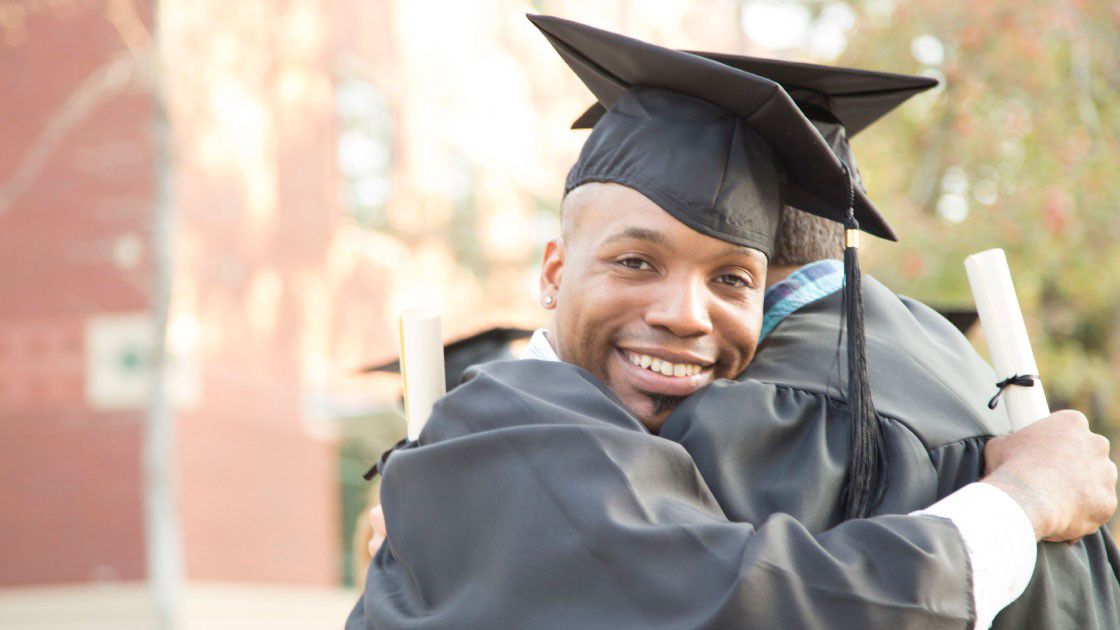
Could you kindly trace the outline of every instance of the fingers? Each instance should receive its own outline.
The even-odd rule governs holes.
[[[371,508],[368,513],[369,522],[374,532],[383,536],[387,535],[387,529],[382,508],[380,504],[378,504]]]
[[[382,508],[380,504],[371,508],[368,512],[368,519],[372,529],[371,538],[368,544],[368,549],[371,557],[375,555],[386,539],[387,535],[387,528]]]
[[[1090,440],[1096,452],[1101,455],[1106,456],[1109,454],[1110,448],[1110,442],[1108,438],[1098,434],[1091,434]]]
[[[1079,429],[1086,431],[1090,431],[1090,425],[1086,416],[1081,412],[1074,410],[1064,410],[1057,413],[1069,418],[1069,421]]]
[[[371,557],[375,556],[385,540],[385,535],[374,533],[371,538],[370,542],[368,544],[368,550]]]
[[[1076,410],[1071,410],[1067,409],[1058,411],[1051,414],[1049,418],[1053,418],[1057,422],[1069,425],[1070,428],[1074,428],[1085,432],[1089,431],[1090,425],[1086,416],[1082,413]]]

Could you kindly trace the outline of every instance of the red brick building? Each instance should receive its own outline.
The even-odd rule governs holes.
[[[153,100],[135,81],[136,70],[116,28],[101,11],[73,7],[52,9],[44,3],[17,25],[6,23],[0,61],[6,96],[0,123],[0,136],[6,140],[0,153],[0,438],[0,501],[4,515],[0,522],[0,586],[81,582],[106,579],[137,580],[145,576],[138,456],[143,408],[130,405],[98,412],[87,399],[86,330],[92,316],[143,313],[147,308],[151,265],[144,246],[156,183],[152,157]]]
[[[0,110],[0,409],[0,629],[46,627],[149,628],[155,620],[148,592],[142,459],[153,367],[157,210],[172,214],[167,377],[174,428],[174,457],[165,462],[176,488],[183,567],[178,618],[188,628],[337,628],[356,597],[341,586],[345,553],[337,451],[341,426],[377,433],[363,418],[397,396],[396,387],[354,377],[354,368],[394,354],[394,313],[403,305],[435,298],[444,309],[445,335],[454,339],[494,324],[539,325],[535,270],[544,242],[556,235],[560,183],[583,138],[566,127],[587,104],[589,96],[523,16],[536,8],[521,0],[413,2],[409,0],[0,0],[0,71],[5,95]],[[643,16],[623,3],[551,2],[546,10],[677,45],[733,47],[738,23],[698,2]]]
[[[238,606],[267,601],[292,625],[309,609],[338,620],[353,598],[338,592],[340,544],[335,435],[312,399],[324,381],[308,357],[327,356],[334,337],[335,291],[342,288],[376,306],[376,273],[365,286],[324,269],[346,215],[325,201],[335,199],[335,125],[330,80],[284,97],[284,83],[324,77],[330,51],[322,34],[291,35],[310,21],[287,13],[233,16],[206,30],[220,8],[164,6],[165,27],[156,42],[149,2],[4,2],[0,67],[6,95],[0,118],[0,404],[0,611],[0,627],[64,620],[89,604],[118,622],[149,628],[153,616],[142,585],[146,572],[141,455],[150,381],[154,219],[162,179],[175,217],[169,341],[172,408],[176,424],[173,475],[177,483],[185,584],[181,619],[194,626],[234,591]],[[235,58],[172,59],[180,48],[220,46],[222,37]],[[166,116],[170,155],[159,152],[159,116]],[[263,45],[261,37],[290,34],[291,46]]]

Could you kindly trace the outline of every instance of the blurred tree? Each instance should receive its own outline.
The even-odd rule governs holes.
[[[920,97],[854,141],[869,189],[902,232],[899,246],[875,245],[868,264],[873,274],[897,290],[932,303],[972,303],[962,261],[968,254],[997,246],[1006,249],[1052,407],[1075,407],[1086,411],[1099,429],[1114,436],[1120,433],[1120,398],[1114,393],[1120,364],[1120,219],[1120,97],[1120,5],[1109,0],[1085,0],[1057,3],[975,0],[968,2],[866,0],[850,5],[858,15],[838,64],[903,72],[921,71],[943,79],[944,88]]]

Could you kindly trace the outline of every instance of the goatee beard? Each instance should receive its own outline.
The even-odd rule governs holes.
[[[658,394],[649,394],[654,406],[654,414],[659,415],[665,412],[675,409],[686,398],[683,396],[674,396]]]

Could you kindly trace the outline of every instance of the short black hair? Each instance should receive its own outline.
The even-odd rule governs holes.
[[[843,259],[843,227],[833,221],[819,217],[786,205],[783,209],[776,244],[769,262],[770,266],[799,266],[823,259]]]

